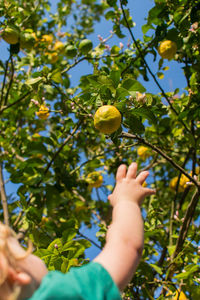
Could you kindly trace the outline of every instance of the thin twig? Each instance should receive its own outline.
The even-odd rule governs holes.
[[[4,102],[4,106],[8,105],[7,104],[9,93],[10,90],[13,82],[14,72],[14,65],[12,55],[12,53],[10,57],[11,63],[11,76],[9,76],[10,78],[9,86],[8,87],[5,98]]]
[[[0,188],[1,200],[3,209],[4,221],[7,226],[9,226],[9,216],[7,200],[5,188],[4,181],[3,173],[2,164],[0,164]]]
[[[78,234],[82,237],[89,241],[90,242],[99,249],[101,250],[101,247],[94,241],[83,234],[79,231],[78,230]]]
[[[1,114],[6,110],[22,101],[23,100],[29,95],[30,95],[32,91],[33,90],[29,91],[25,94],[19,98],[19,99],[12,103],[8,105],[3,107],[0,111],[0,115]]]
[[[63,148],[73,136],[81,124],[81,121],[79,121],[71,133],[64,141],[62,145],[60,147],[54,154],[52,158],[48,164],[45,170],[44,171],[44,175],[46,174],[54,161],[57,156],[61,151]],[[37,184],[36,186],[38,187],[41,183],[43,179],[41,179]]]
[[[172,202],[171,203],[171,213],[170,217],[169,232],[169,245],[172,246],[173,244],[173,237],[172,239],[173,231],[173,226],[175,210],[175,205],[178,194],[179,186],[180,181],[182,173],[180,172],[178,176],[178,178],[175,191],[175,196]],[[185,159],[182,165],[182,168],[184,168],[189,158],[191,153],[191,149],[190,149],[187,154]],[[184,202],[184,199],[183,200]]]
[[[9,56],[9,58],[6,62],[6,68],[5,69],[3,83],[1,93],[1,98],[0,107],[4,106],[3,105],[4,90],[6,82],[6,78],[8,69],[8,65],[10,58]]]

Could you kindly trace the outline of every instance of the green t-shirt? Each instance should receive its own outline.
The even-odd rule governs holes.
[[[98,300],[120,300],[121,298],[119,291],[116,285],[113,281],[109,273],[98,263],[94,262],[91,262],[86,265],[80,267],[72,268],[66,275],[58,271],[52,271],[47,274],[43,279],[40,286],[29,300],[56,300],[67,299]]]

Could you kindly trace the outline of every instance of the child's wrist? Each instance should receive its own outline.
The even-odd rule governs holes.
[[[131,206],[135,207],[133,206],[138,206],[140,208],[141,201],[137,200],[139,201],[134,201],[128,198],[124,198],[119,200],[118,200],[115,202],[113,207],[120,205],[126,205],[131,207]]]

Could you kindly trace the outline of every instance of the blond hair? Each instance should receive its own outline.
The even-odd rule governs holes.
[[[29,245],[27,250],[24,254],[20,256],[15,254],[11,247],[9,239],[13,238],[17,239],[17,236],[15,232],[9,227],[0,222],[0,287],[6,282],[8,274],[9,267],[13,268],[15,271],[17,268],[17,264],[19,260],[22,260],[26,258],[32,251],[32,243],[31,245],[29,241]],[[13,300],[18,299],[19,293],[20,295],[21,290],[20,286],[18,284],[14,284],[12,293],[8,300]]]

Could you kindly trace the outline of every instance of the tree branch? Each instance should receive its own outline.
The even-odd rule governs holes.
[[[200,189],[200,184],[190,175],[179,165],[175,162],[174,162],[172,158],[170,157],[159,148],[156,146],[147,141],[143,138],[135,134],[135,135],[126,132],[122,132],[120,136],[118,137],[123,137],[127,138],[136,139],[145,145],[149,147],[153,150],[158,153],[163,157],[175,168],[185,175],[189,180],[195,184],[198,189]]]
[[[1,200],[3,209],[4,221],[7,226],[9,226],[9,218],[8,207],[6,194],[5,189],[3,174],[2,164],[0,164],[0,188]]]
[[[196,190],[189,204],[184,218],[183,223],[180,229],[179,235],[176,243],[176,247],[174,252],[172,256],[173,261],[181,251],[188,232],[190,224],[195,212],[196,206],[197,206],[200,195],[200,190]],[[175,266],[176,264],[177,263],[173,262],[172,263],[169,267],[168,274],[167,272],[166,280],[170,280],[172,278],[174,271]]]

